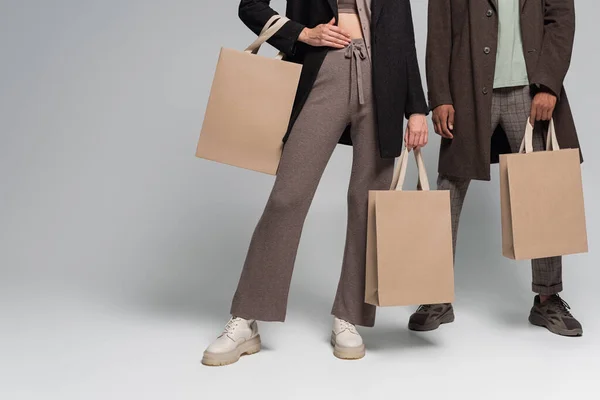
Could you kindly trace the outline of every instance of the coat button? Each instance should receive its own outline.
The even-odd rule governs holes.
[[[488,93],[488,91],[487,87],[485,87],[482,89],[482,93],[485,95],[489,94]]]
[[[488,9],[487,13],[486,11],[486,15],[487,17],[491,17],[495,14],[494,13],[492,9]]]
[[[484,49],[484,53],[486,54],[490,54],[491,50],[489,46],[488,48],[487,45]]]

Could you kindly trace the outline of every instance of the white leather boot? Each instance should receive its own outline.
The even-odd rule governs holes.
[[[227,324],[223,332],[206,350],[203,357],[202,364],[210,366],[219,366],[228,365],[237,362],[241,356],[245,354],[249,355],[259,352],[261,348],[261,343],[258,331],[257,323],[253,320],[246,320],[242,318],[232,317]]]
[[[363,358],[365,354],[365,347],[362,338],[356,329],[355,325],[343,320],[336,318],[334,320],[331,338],[331,343],[334,348],[334,354],[337,358],[350,360]]]

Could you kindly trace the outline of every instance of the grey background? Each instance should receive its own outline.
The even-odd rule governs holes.
[[[228,317],[228,309],[250,238],[273,183],[274,178],[194,158],[194,152],[220,45],[243,49],[253,37],[237,18],[237,1],[0,0],[0,320],[0,365],[2,398],[123,398],[143,394],[148,398],[197,398],[221,390],[230,375],[197,366],[203,348],[215,337]],[[308,217],[296,265],[287,325],[264,325],[265,354],[231,367],[241,383],[251,384],[255,376],[279,377],[275,386],[293,385],[290,375],[303,374],[304,385],[283,398],[295,398],[336,389],[335,368],[343,368],[342,386],[349,397],[395,393],[393,371],[401,371],[416,383],[425,378],[416,367],[442,366],[453,377],[431,390],[474,388],[464,379],[480,372],[475,363],[483,363],[513,384],[523,385],[518,393],[541,393],[523,379],[523,375],[558,362],[574,366],[562,373],[565,394],[573,383],[592,383],[598,352],[597,288],[599,256],[595,250],[599,237],[600,166],[594,152],[600,144],[597,125],[600,58],[597,53],[597,1],[577,1],[578,28],[572,67],[566,82],[586,160],[583,169],[591,254],[565,258],[565,296],[584,325],[586,336],[576,343],[527,327],[526,317],[531,300],[529,264],[512,262],[501,257],[497,168],[493,168],[494,181],[474,183],[466,201],[457,254],[457,294],[463,322],[425,339],[405,331],[409,309],[384,309],[377,327],[364,334],[377,365],[356,362],[349,367],[335,363],[325,340],[330,321],[329,312],[339,274],[345,231],[345,197],[351,162],[351,149],[339,147],[331,160]],[[426,1],[412,1],[422,70],[426,29]],[[430,179],[434,180],[439,139],[432,133],[430,146],[425,150]],[[374,385],[350,388],[351,377],[362,378],[371,371]],[[277,0],[272,7],[284,11],[284,1]],[[523,372],[512,369],[516,358]],[[274,365],[293,372],[283,375]],[[387,367],[400,359],[412,361]],[[585,399],[585,385],[577,386]]]

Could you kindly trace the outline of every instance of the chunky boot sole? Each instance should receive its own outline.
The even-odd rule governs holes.
[[[443,315],[438,319],[430,323],[425,325],[421,325],[412,323],[409,323],[408,330],[423,332],[428,331],[432,331],[438,329],[442,324],[446,324],[454,322],[455,318],[453,309],[450,309],[447,313]]]
[[[242,355],[251,355],[261,351],[261,340],[259,335],[241,344],[233,350],[229,352],[220,354],[218,353],[212,353],[205,351],[202,361],[202,364],[208,366],[223,366],[232,364],[238,361]]]
[[[573,330],[566,329],[562,329],[556,326],[542,316],[532,311],[529,317],[529,322],[533,325],[545,328],[551,332],[558,335],[568,337],[579,337],[583,335],[583,329],[571,329]]]
[[[332,333],[331,340],[331,344],[334,348],[334,356],[340,359],[345,360],[355,360],[362,359],[366,353],[364,344],[358,347],[353,348],[338,346],[336,343],[335,335]]]

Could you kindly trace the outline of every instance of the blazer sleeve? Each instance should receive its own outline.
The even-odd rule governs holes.
[[[429,94],[429,103],[432,110],[441,105],[446,105],[453,104],[450,86],[450,73],[452,49],[452,25],[451,0],[429,0],[428,7],[428,29],[426,59],[426,71]]]
[[[569,68],[573,49],[575,30],[575,9],[574,0],[544,0],[544,35],[539,58],[536,69],[531,78],[531,84],[546,88],[559,98],[562,91],[563,83]]]
[[[413,114],[422,114],[427,115],[429,111],[423,88],[422,80],[419,67],[415,42],[414,26],[410,2],[407,0],[407,18],[406,25],[408,28],[409,45],[406,58],[407,66],[407,96],[405,110],[405,115],[407,119]]]
[[[278,13],[270,7],[270,0],[241,0],[239,6],[239,16],[243,23],[256,34],[259,35],[261,31],[270,18]],[[294,21],[290,21],[285,24],[281,30],[267,42],[286,55],[293,55],[295,51],[298,38],[305,27],[301,24]]]

